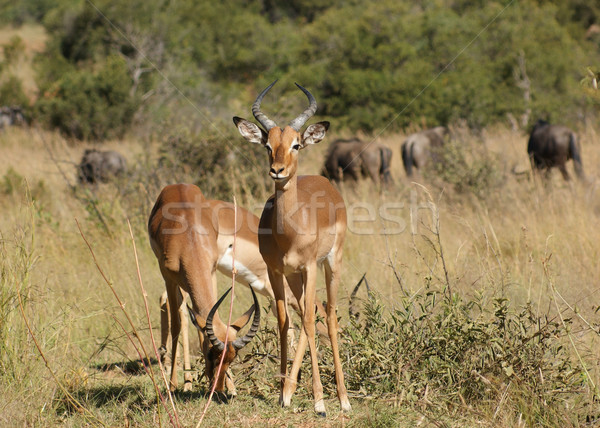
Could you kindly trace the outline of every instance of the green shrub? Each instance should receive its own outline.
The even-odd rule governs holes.
[[[71,69],[63,74],[60,79],[52,84],[36,104],[39,120],[49,126],[58,128],[64,135],[81,139],[99,140],[120,137],[128,129],[138,105],[138,101],[130,95],[132,83],[125,61],[117,56],[111,56],[95,71]]]
[[[572,357],[565,345],[565,338],[571,327],[570,319],[563,324],[555,318],[535,314],[529,305],[515,311],[506,299],[498,298],[488,305],[479,298],[466,300],[454,295],[451,299],[441,292],[426,288],[424,292],[403,296],[394,307],[384,307],[381,300],[374,296],[365,302],[361,320],[354,319],[341,335],[344,342],[343,354],[348,356],[345,366],[348,389],[360,395],[400,396],[409,402],[421,400],[425,394],[429,394],[429,400],[442,407],[457,405],[464,401],[476,407],[484,406],[489,402],[496,402],[512,383],[512,395],[526,394],[525,401],[558,423],[564,417],[562,412],[569,393],[575,397],[586,388],[584,370]],[[524,413],[527,420],[536,416]]]
[[[6,44],[2,45],[4,60],[5,63],[10,65],[16,63],[24,53],[25,47],[24,43],[21,37],[17,36],[13,36]]]
[[[487,198],[492,190],[502,185],[502,173],[499,167],[501,163],[494,155],[485,150],[482,143],[467,140],[458,135],[444,144],[441,148],[435,149],[431,155],[439,159],[429,170],[425,170],[425,175],[434,181],[442,179],[443,183],[438,183],[439,187],[449,184],[459,193],[469,193],[479,198]]]
[[[243,142],[232,125],[218,123],[195,134],[186,128],[167,134],[160,150],[161,157],[158,167],[168,183],[186,181],[190,181],[199,186],[208,198],[231,201],[233,195],[239,196],[238,203],[242,204],[247,200],[266,199],[271,188],[266,171],[266,157],[261,147],[254,147]]]
[[[22,81],[14,75],[7,76],[7,78],[0,80],[0,95],[1,105],[14,106],[18,106],[22,107],[24,111],[27,111],[29,106],[29,101],[23,89]]]

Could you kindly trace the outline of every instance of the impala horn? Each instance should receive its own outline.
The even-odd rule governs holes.
[[[252,293],[254,304],[253,303],[254,311],[254,316],[252,324],[247,334],[241,338],[236,339],[232,344],[234,348],[238,351],[240,350],[249,343],[257,333],[259,328],[260,322],[260,310],[257,299],[254,289],[250,285],[250,289]]]
[[[255,118],[263,127],[267,132],[272,128],[277,126],[277,124],[266,116],[265,114],[261,112],[260,107],[262,100],[267,92],[273,87],[277,80],[273,82],[259,94],[252,106],[252,112]]]
[[[309,106],[302,114],[288,124],[290,127],[299,132],[304,125],[308,119],[314,115],[317,109],[317,104],[315,99],[310,92],[300,85],[295,83],[298,88],[304,92],[307,97],[309,101]]]
[[[254,290],[250,287],[252,292],[254,303],[251,309],[254,311],[254,317],[253,322],[249,331],[244,337],[237,339],[231,345],[238,351],[248,344],[257,333],[260,323],[260,312],[257,299]],[[215,335],[213,328],[213,318],[219,306],[232,289],[230,287],[214,305],[209,313],[206,322],[206,333],[212,345],[218,352],[222,352],[225,348],[225,344]]]

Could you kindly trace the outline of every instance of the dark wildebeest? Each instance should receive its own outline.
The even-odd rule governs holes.
[[[25,118],[23,114],[22,108],[18,106],[2,106],[0,109],[0,129],[11,126],[18,125],[22,125],[26,123]]]
[[[390,167],[392,152],[388,147],[378,143],[367,143],[357,138],[351,139],[339,139],[332,142],[329,147],[322,173],[325,176],[337,182],[344,180],[349,180],[358,181],[361,176],[368,177],[376,183],[389,184],[392,180],[390,172]]]
[[[78,177],[80,183],[89,183],[94,184],[100,181],[107,182],[113,178],[118,176],[126,172],[127,166],[125,158],[119,153],[115,151],[101,151],[94,149],[86,149],[78,167]]]
[[[534,126],[529,139],[527,150],[531,163],[532,167],[539,170],[546,169],[546,175],[548,176],[552,167],[558,167],[564,179],[569,181],[570,177],[566,168],[566,161],[573,158],[574,171],[579,179],[584,179],[584,175],[580,152],[580,148],[575,135],[573,131],[564,126],[556,125],[552,125],[543,120],[538,120]]]
[[[448,135],[448,129],[442,125],[437,127],[409,135],[402,145],[401,150],[404,168],[408,177],[412,176],[413,172],[412,170],[413,166],[418,169],[422,169],[431,159],[436,160],[431,154],[432,149],[438,149],[443,146],[445,136]]]

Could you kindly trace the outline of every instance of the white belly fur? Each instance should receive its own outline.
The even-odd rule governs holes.
[[[237,260],[235,262],[235,266],[237,270],[236,279],[237,281],[249,284],[256,292],[263,294],[265,291],[265,283],[257,277],[253,272]],[[232,248],[229,247],[218,261],[217,266],[219,270],[226,275],[230,276],[233,269],[233,265]]]

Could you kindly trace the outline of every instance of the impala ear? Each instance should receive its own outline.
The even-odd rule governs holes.
[[[239,117],[233,117],[233,120],[241,135],[248,141],[255,144],[266,144],[268,137],[267,133],[255,124],[244,119]]]
[[[302,135],[302,146],[305,147],[306,145],[319,143],[325,136],[326,132],[329,128],[330,122],[324,121],[309,125]]]
[[[254,312],[256,306],[252,305],[249,310],[245,312],[242,316],[232,323],[231,326],[236,332],[239,332],[249,321]]]

